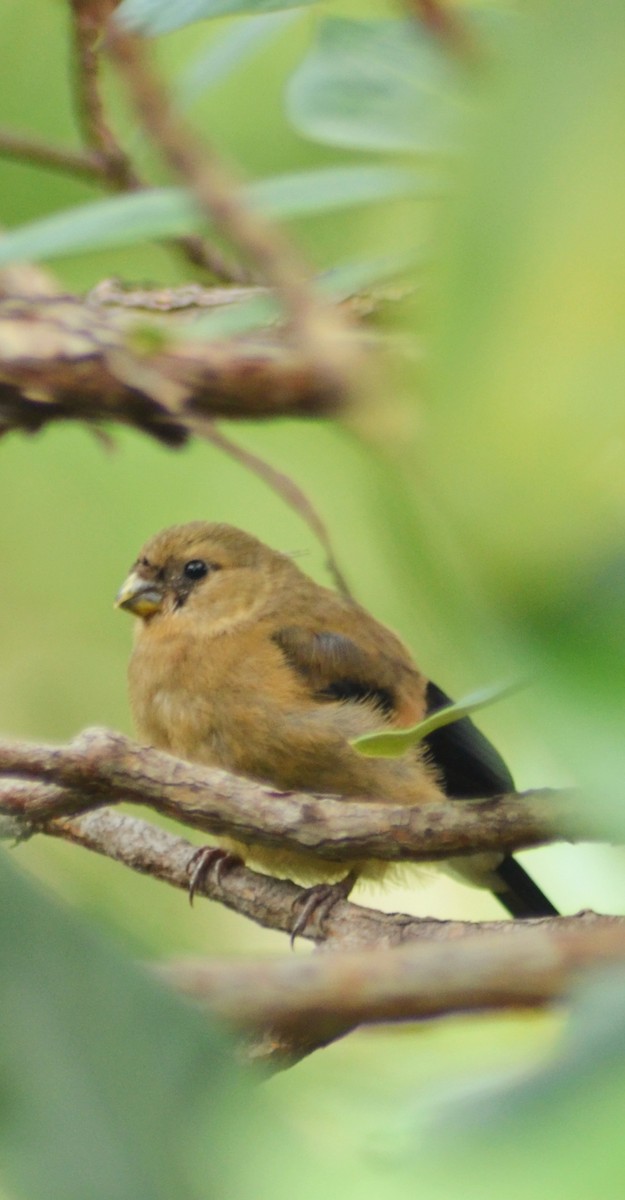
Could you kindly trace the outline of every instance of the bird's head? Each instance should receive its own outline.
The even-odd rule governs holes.
[[[199,612],[214,620],[235,619],[253,611],[276,579],[286,571],[295,569],[288,558],[271,549],[254,537],[229,525],[197,521],[164,529],[145,544],[116,597],[115,605],[147,621],[157,616],[171,614],[181,610]]]

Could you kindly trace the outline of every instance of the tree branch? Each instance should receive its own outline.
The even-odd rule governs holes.
[[[204,420],[218,417],[255,419],[291,415],[319,416],[342,410],[346,398],[321,379],[316,368],[276,335],[207,342],[185,336],[185,327],[172,317],[151,317],[147,336],[145,316],[85,303],[70,295],[48,298],[10,297],[0,302],[0,435],[14,428],[34,432],[53,421],[67,419],[87,422],[116,421],[129,424],[171,445],[180,445]]]
[[[576,929],[579,925],[597,927],[625,924],[625,917],[614,917],[585,912],[568,917],[526,919],[517,921],[506,919],[476,923],[459,920],[443,920],[398,913],[386,913],[341,900],[327,913],[313,912],[301,936],[315,943],[342,950],[383,949],[405,944],[410,941],[457,943],[469,935],[502,934],[514,940],[528,928]],[[77,817],[56,819],[40,823],[33,831],[62,839],[109,858],[141,874],[146,874],[187,893],[190,867],[198,845],[138,817],[103,808]],[[196,894],[220,903],[265,928],[290,934],[297,905],[307,895],[306,890],[291,882],[258,873],[244,866],[237,866],[218,878],[215,872],[207,872],[199,882]],[[15,822],[3,832],[6,837],[15,837]],[[23,786],[46,788],[42,784]]]
[[[191,764],[106,730],[87,730],[67,746],[56,747],[0,741],[0,773],[55,785],[30,795],[21,787],[16,789],[12,778],[1,782],[0,811],[36,825],[51,818],[126,800],[143,805],[209,834],[231,837],[246,844],[296,849],[317,857],[344,863],[365,858],[402,862],[429,862],[482,851],[510,851],[562,840],[596,840],[598,835],[590,823],[586,825],[568,793],[544,790],[474,801],[441,800],[440,804],[401,806],[376,801],[280,792],[216,769]]]
[[[305,960],[301,967],[286,964],[235,966],[185,964],[164,971],[171,982],[247,1031],[247,1056],[274,1070],[288,1066],[366,1021],[417,1019],[457,1011],[545,1004],[562,996],[581,970],[625,955],[625,919],[586,912],[569,917],[484,922],[444,921],[373,910],[340,900],[329,912],[313,911],[301,935],[319,945],[341,950],[341,955]],[[18,831],[37,831],[75,843],[186,891],[197,845],[147,822],[106,808],[77,817],[42,820],[32,826],[32,816],[84,798],[57,784],[7,777],[0,781],[0,812],[12,814],[1,819],[0,836],[14,837]],[[197,892],[264,926],[290,934],[299,904],[308,893],[289,881],[274,879],[239,865],[220,877],[210,871],[200,880]],[[21,755],[9,754],[6,745],[0,745],[1,763],[31,773],[44,767],[47,751],[34,747]],[[76,761],[63,760],[63,750],[56,762],[46,761],[45,776],[76,778]],[[415,958],[389,958],[389,949],[419,942]],[[97,761],[92,763],[92,785],[99,786]]]
[[[69,0],[73,16],[74,56],[74,85],[76,113],[86,142],[98,158],[102,170],[103,180],[111,190],[120,192],[141,190],[145,185],[134,164],[115,134],[108,120],[101,93],[100,74],[100,50],[104,28],[116,5],[116,0]],[[212,272],[218,279],[247,282],[247,275],[236,264],[227,262],[223,254],[199,236],[193,235],[170,239],[170,244],[182,251],[190,262]]]

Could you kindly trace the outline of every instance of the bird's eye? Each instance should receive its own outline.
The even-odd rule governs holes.
[[[208,564],[204,561],[199,559],[195,559],[185,563],[183,570],[185,577],[193,581],[196,581],[204,577],[208,571]]]

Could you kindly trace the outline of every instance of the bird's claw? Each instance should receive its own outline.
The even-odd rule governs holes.
[[[318,920],[321,925],[337,903],[348,898],[358,878],[358,871],[350,871],[343,879],[331,884],[319,884],[306,889],[294,903],[301,906],[301,910],[293,924],[290,935],[290,947],[294,947],[295,939],[304,932],[312,914],[321,910],[318,914]]]
[[[218,885],[222,887],[224,875],[235,866],[242,865],[242,859],[231,851],[218,847],[202,846],[192,855],[187,864],[187,872],[190,878],[188,893],[190,905],[193,905],[193,900],[199,886],[206,877],[208,871],[214,868],[215,878]]]

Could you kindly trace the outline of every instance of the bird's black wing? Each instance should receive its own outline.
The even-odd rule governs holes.
[[[290,666],[300,675],[318,700],[366,702],[373,704],[383,713],[391,713],[395,706],[395,682],[392,664],[379,657],[374,657],[346,635],[332,632],[314,632],[301,626],[283,627],[272,635],[272,639],[283,653]]]
[[[465,717],[439,729],[424,739],[433,762],[437,768],[446,794],[457,799],[486,798],[515,790],[511,773],[497,751],[469,718]],[[512,916],[521,918],[558,915],[557,910],[516,860],[510,855],[504,857],[496,872],[503,886],[495,894]],[[431,714],[452,702],[448,696],[430,681],[426,691],[427,713]]]

